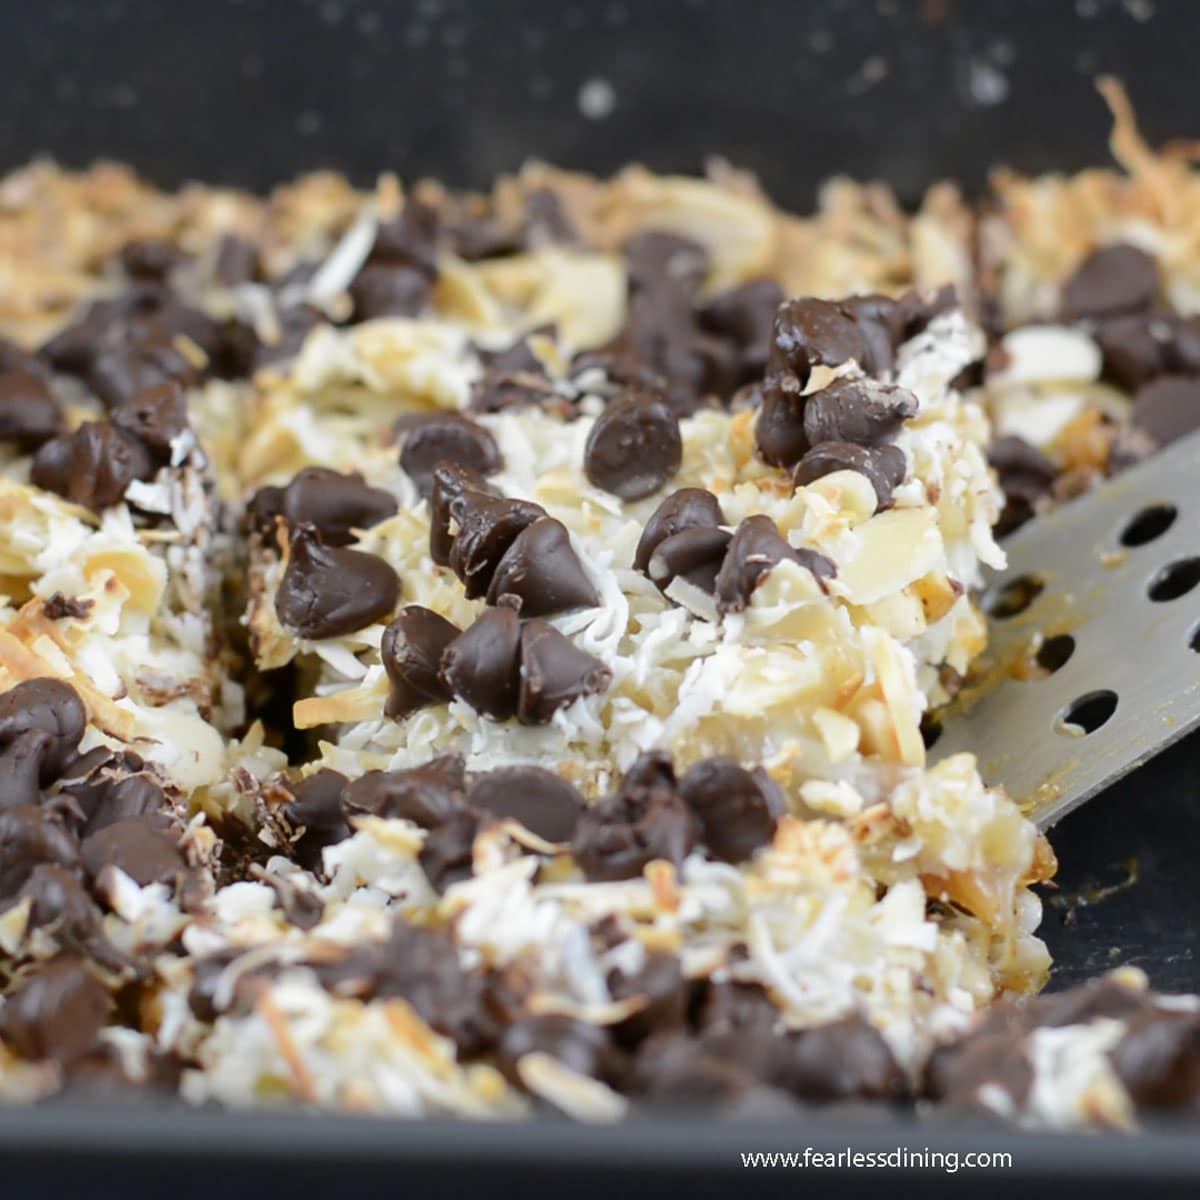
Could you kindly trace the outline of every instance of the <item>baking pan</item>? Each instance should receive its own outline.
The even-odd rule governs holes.
[[[1030,172],[1102,161],[1109,119],[1091,84],[1097,72],[1124,78],[1150,141],[1200,133],[1192,83],[1200,10],[1188,0],[815,0],[773,3],[661,0],[613,2],[308,0],[49,0],[2,3],[0,167],[8,169],[44,152],[77,166],[103,155],[127,161],[162,185],[196,177],[260,189],[311,167],[334,167],[365,183],[381,169],[478,186],[530,156],[603,172],[635,159],[661,170],[698,170],[711,152],[754,170],[779,202],[803,209],[829,174],[887,179],[907,201],[942,175],[978,190],[990,165],[1003,161]],[[712,1195],[733,1188],[845,1195],[898,1180],[895,1172],[743,1169],[741,1150],[909,1146],[948,1150],[1006,1148],[1014,1157],[1009,1170],[900,1175],[923,1190],[964,1184],[983,1197],[1054,1178],[1056,1190],[1110,1196],[1140,1185],[1195,1194],[1200,1184],[1200,1141],[1182,1132],[1158,1130],[1127,1138],[1036,1135],[871,1118],[783,1129],[655,1119],[599,1131],[553,1122],[502,1128],[455,1124],[50,1106],[0,1112],[0,1173],[4,1194],[207,1195],[222,1187],[263,1196],[351,1187],[360,1195],[604,1193]],[[1192,933],[1200,919],[1194,862],[1200,852],[1200,737],[1189,738],[1065,821],[1052,838],[1062,865],[1042,931],[1057,960],[1051,987],[1065,987],[1123,962],[1139,965],[1162,990],[1200,990]]]

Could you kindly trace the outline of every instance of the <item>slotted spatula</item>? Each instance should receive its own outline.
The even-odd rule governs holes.
[[[1029,522],[1004,543],[1010,565],[994,575],[982,597],[991,630],[983,677],[931,720],[931,762],[965,749],[975,752],[985,781],[1002,785],[1044,829],[1200,724],[1200,431],[1186,437],[1091,492]]]

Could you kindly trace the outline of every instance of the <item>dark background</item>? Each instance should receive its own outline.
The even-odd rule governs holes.
[[[7,107],[0,122],[0,168],[46,151],[74,166],[104,155],[127,160],[162,184],[197,177],[263,189],[306,168],[334,166],[367,183],[384,167],[409,177],[429,172],[458,185],[483,185],[531,155],[604,172],[637,158],[658,169],[698,170],[707,154],[720,153],[758,172],[780,202],[807,207],[820,180],[836,172],[888,179],[910,199],[930,180],[950,173],[978,189],[989,165],[1001,160],[1031,171],[1105,160],[1108,117],[1091,81],[1099,71],[1124,76],[1153,140],[1200,132],[1194,75],[1200,8],[1191,0],[462,0],[7,0],[0,5],[0,76]],[[580,115],[579,89],[596,79],[611,85],[612,112],[598,120]]]

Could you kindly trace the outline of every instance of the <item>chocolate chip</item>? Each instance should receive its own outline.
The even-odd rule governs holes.
[[[816,446],[823,442],[848,442],[864,446],[875,446],[895,434],[906,420],[916,415],[919,407],[916,398],[906,389],[865,379],[839,379],[806,398],[803,417],[805,435],[811,445]]]
[[[43,965],[9,997],[0,1014],[0,1030],[6,1043],[17,1055],[29,1060],[52,1059],[64,1064],[81,1055],[91,1044],[107,1020],[110,1004],[109,993],[76,956],[61,956]]]
[[[89,386],[106,406],[111,408],[133,400],[143,392],[172,382],[185,387],[194,381],[197,369],[171,342],[158,340],[142,341],[125,342],[97,354],[87,375]]]
[[[698,839],[697,819],[672,786],[668,759],[658,753],[650,752],[641,756],[626,774],[618,791],[585,810],[578,822],[571,853],[590,882],[605,882],[638,877],[650,861],[665,860],[679,867]]]
[[[549,723],[555,712],[579,698],[604,691],[612,680],[611,670],[597,659],[579,648],[553,626],[536,618],[523,623],[520,638],[520,657],[517,717],[522,725],[540,725]]]
[[[433,292],[432,283],[424,272],[408,266],[395,266],[383,263],[369,263],[363,267],[350,286],[349,293],[353,304],[354,320],[359,322],[385,317],[416,317],[431,303]]]
[[[0,897],[11,896],[20,890],[38,863],[52,863],[73,869],[79,862],[79,845],[76,839],[58,819],[39,808],[27,805],[0,808]]]
[[[716,294],[700,314],[701,323],[709,330],[733,339],[740,348],[742,360],[742,375],[762,375],[766,368],[775,314],[785,298],[783,290],[775,280],[763,278]]]
[[[292,851],[298,863],[312,871],[321,865],[323,849],[345,840],[352,832],[342,813],[340,802],[341,793],[349,781],[339,772],[324,768],[296,783],[288,785],[293,799],[283,805],[282,811],[290,825],[305,830],[292,844]]]
[[[774,566],[784,560],[794,561],[808,569],[819,580],[834,577],[836,569],[831,560],[810,549],[795,549],[784,539],[771,519],[762,514],[749,517],[742,521],[735,532],[716,580],[717,609],[721,614],[743,611],[755,590]]]
[[[1063,309],[1067,319],[1106,318],[1143,312],[1153,305],[1159,289],[1159,272],[1156,260],[1139,248],[1125,243],[1098,248],[1085,259],[1066,283],[1063,290]]]
[[[653,493],[678,471],[682,460],[682,442],[678,420],[661,398],[649,393],[634,393],[610,405],[595,422],[585,445],[585,473],[592,484],[627,501],[638,499]]]
[[[1016,435],[1008,435],[993,441],[988,448],[988,460],[997,472],[998,479],[1005,496],[1005,507],[996,526],[997,536],[1003,536],[1019,527],[1032,517],[1049,499],[1052,486],[1060,473],[1055,464],[1038,449]]]
[[[864,339],[857,323],[835,303],[813,298],[789,300],[781,306],[775,318],[768,364],[769,374],[786,378],[799,390],[807,383],[813,367],[817,365],[837,366],[853,359],[861,363],[865,355]]]
[[[477,711],[501,721],[516,715],[520,678],[521,642],[521,623],[515,611],[507,606],[488,608],[461,634],[451,642],[443,653],[440,674],[443,682],[455,696],[459,697]]]
[[[276,596],[276,611],[282,624],[301,637],[317,640],[343,636],[390,617],[399,601],[400,579],[390,565],[380,557],[354,550],[323,545],[312,526],[300,526],[292,533],[289,560]]]
[[[0,373],[0,440],[15,443],[21,450],[32,450],[57,435],[63,427],[64,415],[61,406],[44,379],[39,375],[26,370],[12,369]]]
[[[711,595],[716,589],[716,580],[732,539],[730,532],[715,527],[685,529],[663,540],[656,549],[650,561],[648,575],[664,591],[676,577],[681,577]]]
[[[1132,420],[1134,427],[1145,432],[1160,446],[1167,445],[1200,427],[1200,379],[1180,376],[1164,376],[1140,388],[1134,398]]]
[[[418,854],[418,860],[432,887],[440,894],[454,884],[471,878],[473,871],[473,844],[479,828],[479,816],[468,809],[461,808],[428,833]]]
[[[148,238],[128,242],[119,252],[118,257],[121,267],[131,276],[141,281],[163,282],[171,271],[187,259],[183,252],[169,242]]]
[[[98,512],[122,501],[130,482],[152,478],[155,468],[148,451],[141,441],[109,423],[86,422],[71,434],[59,436],[45,443],[34,457],[30,479],[37,486],[60,495],[72,502]]]
[[[504,1030],[496,1051],[497,1066],[512,1082],[520,1084],[519,1060],[526,1055],[537,1053],[552,1057],[577,1074],[600,1079],[611,1069],[612,1048],[606,1031],[603,1027],[560,1014],[526,1016]]]
[[[117,821],[86,837],[81,844],[83,864],[90,878],[94,881],[106,866],[116,866],[142,887],[151,883],[172,881],[184,868],[184,860],[175,839],[153,820],[142,816]]]
[[[262,275],[258,249],[254,242],[239,235],[226,233],[222,236],[217,245],[214,266],[215,281],[225,286],[231,287],[260,280]]]
[[[54,678],[38,678],[21,682],[0,695],[0,748],[5,746],[28,730],[40,730],[50,735],[52,742],[51,750],[43,761],[42,784],[48,783],[57,778],[74,755],[83,736],[87,721],[86,712],[74,689],[68,684]]]
[[[301,350],[310,332],[316,327],[325,323],[324,315],[318,310],[306,304],[295,304],[280,309],[277,314],[280,335],[274,342],[260,342],[255,352],[254,367],[259,368],[281,363],[294,358]]]
[[[1165,1110],[1196,1109],[1200,1098],[1200,1020],[1194,1012],[1144,1012],[1131,1020],[1120,1040],[1110,1053],[1113,1068],[1134,1101],[1140,1107]]]
[[[807,398],[794,391],[786,391],[774,383],[768,382],[761,388],[761,402],[755,426],[756,445],[763,460],[771,465],[788,468],[795,466],[811,446],[805,431],[803,417]]]
[[[574,608],[597,606],[601,600],[571,544],[567,528],[559,520],[543,516],[526,526],[513,540],[496,565],[487,593],[488,604],[497,604],[502,596],[512,597],[519,601],[519,611],[523,617],[547,616]]]
[[[890,505],[894,488],[903,482],[907,469],[907,463],[904,453],[899,447],[886,443],[880,446],[864,447],[847,442],[831,441],[816,445],[806,453],[797,466],[794,475],[795,486],[802,487],[836,471],[848,470],[860,473],[871,483],[876,495],[878,509],[884,509]]]
[[[447,505],[450,516],[458,526],[449,554],[449,565],[464,585],[466,599],[475,599],[487,594],[492,578],[505,554],[520,532],[546,514],[540,505],[520,500],[494,497],[480,492],[464,490],[457,496],[451,498]],[[431,532],[431,551],[433,547],[433,536]]]
[[[460,525],[459,516],[451,510],[462,507],[457,502],[468,503],[462,498],[473,492],[493,497],[499,496],[499,492],[476,472],[459,464],[443,462],[434,467],[430,502],[431,512],[430,553],[434,562],[442,566],[449,565],[454,536],[451,531],[451,520]]]
[[[683,488],[674,492],[662,501],[647,521],[636,549],[633,564],[636,570],[647,573],[654,552],[664,540],[685,530],[710,528],[726,523],[717,497],[703,488]]]
[[[461,632],[460,628],[430,609],[410,604],[403,608],[384,632],[381,644],[381,659],[390,684],[389,697],[385,707],[385,715],[399,720],[425,706],[450,701],[451,694],[439,677],[441,656],[446,648]]]
[[[172,455],[172,442],[189,428],[186,397],[178,382],[170,380],[149,387],[116,405],[110,415],[113,425],[131,435],[145,445],[161,465],[170,462]]]
[[[399,463],[411,478],[422,496],[428,498],[433,489],[433,469],[442,461],[457,463],[485,476],[496,473],[504,466],[499,450],[491,434],[476,422],[460,413],[445,412],[404,416],[396,422],[394,428],[397,435],[403,437]]]
[[[751,858],[759,848],[769,844],[774,836],[777,820],[787,810],[781,789],[760,767],[748,772],[731,758],[716,757],[702,761],[691,767],[679,782],[679,792],[700,819],[701,837],[712,857],[725,862],[740,863]]]
[[[1104,377],[1128,391],[1132,391],[1167,371],[1170,353],[1169,326],[1163,319],[1137,315],[1106,321],[1095,334],[1095,340],[1102,353]]]
[[[354,530],[368,529],[394,516],[398,509],[395,497],[385,489],[368,486],[358,472],[343,474],[323,467],[306,467],[297,473],[280,494],[278,510],[292,528],[305,524],[314,526],[324,545],[337,547],[349,545],[355,539]],[[271,496],[268,492],[261,507],[266,511]],[[273,532],[273,519],[267,528]]]
[[[42,863],[35,866],[17,895],[17,900],[30,899],[30,925],[35,928],[49,928],[61,939],[77,943],[86,942],[99,932],[102,918],[99,909],[80,883],[75,873],[58,864]]]
[[[45,760],[51,753],[53,744],[50,735],[40,729],[31,729],[19,734],[8,743],[0,754],[0,809],[21,805],[36,805],[40,799],[39,777],[44,771]]]
[[[643,997],[646,1003],[642,1009],[611,1027],[615,1038],[623,1048],[632,1049],[652,1033],[684,1028],[687,1012],[688,982],[683,975],[679,958],[674,954],[652,951],[647,953],[641,966],[629,975],[618,968],[611,972],[608,979],[609,990],[614,1000],[620,1001],[635,996]]]
[[[879,1031],[861,1016],[851,1015],[831,1023],[801,1031],[788,1039],[786,1053],[780,1056],[775,1083],[804,1100],[826,1103],[854,1099],[885,1101],[902,1099],[906,1090],[904,1077],[891,1051]]]
[[[364,815],[376,817],[407,819],[425,829],[434,829],[449,820],[464,804],[465,773],[462,759],[456,755],[442,755],[420,766],[394,771],[371,771],[346,785],[341,794],[341,810],[347,820]]]
[[[518,766],[492,770],[476,777],[467,793],[467,801],[470,806],[498,817],[516,820],[533,833],[549,842],[562,843],[570,840],[583,805],[581,794],[569,781],[551,771],[535,766]]]

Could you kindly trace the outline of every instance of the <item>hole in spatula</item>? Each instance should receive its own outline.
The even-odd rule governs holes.
[[[1075,640],[1070,634],[1064,634],[1045,638],[1035,656],[1037,665],[1050,675],[1059,670],[1069,661],[1075,650]]]
[[[1032,574],[1024,574],[1007,582],[998,588],[985,604],[988,615],[996,619],[1006,619],[1017,615],[1026,610],[1042,592],[1045,587],[1044,579]]]
[[[1119,699],[1115,692],[1105,689],[1092,692],[1078,698],[1064,709],[1055,723],[1055,731],[1063,735],[1080,737],[1094,732],[1104,725],[1115,713]]]
[[[1150,583],[1148,593],[1151,600],[1157,602],[1164,602],[1176,599],[1191,591],[1200,581],[1200,558],[1187,558],[1170,564],[1157,573]]]
[[[1129,521],[1120,536],[1121,543],[1129,548],[1144,545],[1158,538],[1170,528],[1177,516],[1177,509],[1171,504],[1157,504],[1144,509]]]

